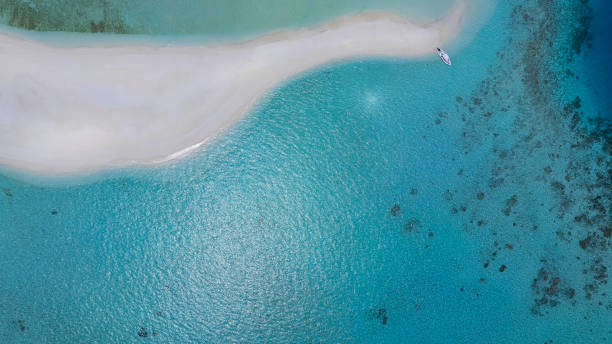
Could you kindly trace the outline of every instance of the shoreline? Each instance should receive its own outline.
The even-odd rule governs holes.
[[[289,78],[310,69],[330,62],[358,57],[410,57],[435,56],[435,47],[448,44],[459,35],[467,4],[459,0],[443,18],[429,24],[417,24],[388,12],[367,12],[339,18],[315,27],[271,33],[243,43],[175,46],[149,44],[125,46],[58,47],[0,31],[0,163],[8,168],[46,175],[90,173],[110,168],[163,163],[192,153],[246,116],[258,100],[270,90]]]

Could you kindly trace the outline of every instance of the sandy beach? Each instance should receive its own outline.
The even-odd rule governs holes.
[[[194,150],[244,117],[265,92],[293,75],[328,62],[354,57],[377,56],[417,57],[430,55],[436,59],[435,47],[448,45],[461,31],[466,4],[458,2],[443,18],[431,23],[419,24],[386,12],[369,12],[343,17],[313,28],[272,33],[244,43],[227,45],[138,45],[61,47],[47,44],[12,33],[0,31],[0,164],[13,168],[44,174],[58,174],[88,172],[110,167],[157,163],[180,157]]]

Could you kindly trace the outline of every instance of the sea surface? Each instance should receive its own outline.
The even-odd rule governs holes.
[[[412,19],[429,20],[434,19],[450,7],[454,0],[346,0],[291,0],[287,1],[271,0],[158,0],[153,2],[140,0],[0,0],[0,22],[7,24],[32,30],[130,34],[153,34],[158,35],[201,34],[224,39],[256,34],[281,28],[298,27],[320,23],[346,13],[353,13],[365,10],[390,10],[403,14],[409,14]],[[469,0],[482,3],[486,0]]]
[[[602,0],[501,0],[491,18],[468,46],[452,54],[452,68],[437,60],[361,59],[330,64],[300,75],[272,90],[243,121],[191,157],[163,165],[107,171],[91,176],[52,181],[10,174],[0,177],[0,343],[564,343],[612,343],[612,289],[608,281],[611,260],[612,187],[611,74],[610,2]],[[132,19],[143,27],[160,13]],[[300,3],[306,10],[323,11],[328,2],[318,1],[312,8]],[[125,6],[146,6],[139,1],[126,1]],[[213,1],[199,1],[204,8]]]

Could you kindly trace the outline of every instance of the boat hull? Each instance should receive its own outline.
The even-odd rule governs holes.
[[[438,48],[438,54],[442,61],[446,64],[450,66],[452,63],[448,54],[444,51]]]

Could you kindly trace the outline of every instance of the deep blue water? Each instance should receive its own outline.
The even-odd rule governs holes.
[[[591,28],[592,35],[591,48],[581,65],[585,68],[585,77],[590,87],[589,92],[597,97],[596,101],[601,110],[599,115],[612,121],[612,97],[610,96],[612,88],[612,66],[610,62],[612,59],[612,24],[610,20],[612,17],[612,3],[608,1],[598,0],[593,3],[593,20]]]
[[[186,159],[162,166],[105,172],[89,178],[48,186],[14,177],[0,177],[0,343],[272,342],[373,343],[603,343],[611,341],[612,304],[607,276],[610,258],[610,137],[603,121],[592,121],[610,111],[608,95],[594,93],[592,85],[606,85],[610,80],[590,70],[603,53],[606,31],[599,3],[519,1],[500,4],[490,22],[467,48],[454,55],[452,69],[437,61],[359,60],[333,64],[301,75],[272,91],[247,118],[212,145]],[[587,23],[592,39],[582,41],[580,53],[568,48]],[[576,21],[577,14],[593,13],[593,21]]]

